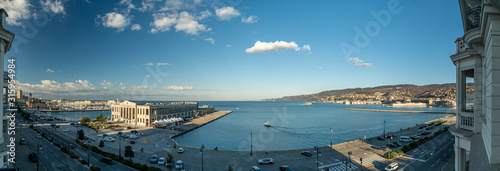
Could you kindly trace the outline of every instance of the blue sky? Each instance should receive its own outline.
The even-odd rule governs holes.
[[[320,92],[325,90],[398,84],[410,84],[423,85],[455,82],[455,68],[449,57],[455,50],[454,40],[464,34],[458,4],[454,1],[413,1],[405,0],[373,1],[369,0],[357,1],[219,1],[197,0],[186,1],[168,0],[132,0],[110,1],[84,0],[0,0],[0,8],[5,8],[9,15],[7,29],[16,34],[14,45],[5,58],[16,58],[16,70],[19,86],[24,92],[48,99],[66,98],[71,99],[187,100],[254,100]]]

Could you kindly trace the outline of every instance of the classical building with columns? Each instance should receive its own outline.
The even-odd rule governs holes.
[[[7,149],[7,143],[8,145],[10,135],[7,134],[8,118],[9,113],[6,111],[8,107],[6,101],[4,100],[5,96],[0,100],[0,111],[2,111],[2,118],[0,121],[0,128],[0,168],[6,168],[13,165],[8,163],[8,153],[9,149]],[[15,34],[5,29],[6,23],[6,18],[8,15],[4,9],[0,9],[0,67],[3,72],[4,70],[4,63],[5,59],[4,55],[9,51],[11,46],[14,39]],[[1,86],[0,87],[4,87],[6,83],[4,82],[5,80],[0,82]]]
[[[456,40],[456,53],[450,57],[456,67],[456,81],[457,93],[456,97],[457,117],[456,125],[450,129],[451,133],[455,136],[455,170],[459,171],[472,170],[500,170],[500,0],[459,0],[460,10],[463,23],[464,35]]]
[[[161,103],[151,103],[139,104],[134,102],[128,101],[124,101],[111,106],[111,120],[138,126],[152,127],[153,122],[164,119],[175,118],[184,118],[196,116],[198,112],[198,102],[183,102]]]

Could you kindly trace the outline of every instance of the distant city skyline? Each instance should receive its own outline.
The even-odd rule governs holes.
[[[317,1],[312,2],[302,1],[291,3],[287,1],[209,1],[203,0],[183,1],[173,0],[163,1],[141,0],[103,1],[84,0],[80,1],[22,0],[11,0],[0,4],[8,13],[7,28],[16,34],[14,43],[6,58],[16,58],[16,78],[23,93],[46,99],[77,99],[102,100],[119,98],[125,100],[205,101],[216,100],[255,100],[314,93],[326,90],[399,84],[427,85],[455,82],[455,67],[448,57],[456,52],[452,41],[464,33],[458,3],[454,1]]]

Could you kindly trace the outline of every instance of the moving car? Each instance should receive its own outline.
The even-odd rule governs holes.
[[[398,163],[392,162],[394,163],[390,163],[385,169],[387,171],[392,171],[397,169],[398,167]]]
[[[135,142],[136,141],[132,140],[131,139],[130,144],[135,144]]]
[[[74,149],[75,147],[71,144],[70,143],[67,147],[70,149]]]
[[[30,161],[34,162],[38,162],[38,158],[36,154],[37,153],[32,152],[34,153],[30,153],[28,156],[28,157],[30,160]]]
[[[166,161],[166,158],[164,157],[160,157],[157,163],[159,165],[165,165]]]
[[[275,161],[271,158],[264,158],[259,160],[258,159],[258,163],[262,165],[263,164],[273,164],[274,162]]]
[[[312,156],[312,153],[309,151],[302,151],[301,154],[305,156],[310,157]]]
[[[415,139],[420,139],[420,135],[416,134],[418,135],[414,135],[410,137],[412,139],[417,140]]]
[[[396,148],[397,146],[397,145],[390,143],[392,144],[387,144],[387,147]]]
[[[41,139],[42,137],[39,133],[36,137],[36,138]]]
[[[158,158],[157,155],[152,155],[151,160],[150,158],[150,163],[157,163],[158,162]]]
[[[137,139],[139,137],[136,135],[130,135],[129,138],[133,139]]]
[[[259,167],[255,166],[254,165],[251,169],[251,171],[261,171],[261,169]]]
[[[113,138],[109,137],[104,137],[104,141],[110,142],[114,142],[115,140]]]
[[[64,131],[62,132],[69,132],[69,129],[67,128],[62,130]]]
[[[26,140],[23,138],[21,138],[20,143],[22,145],[26,145]]]
[[[280,171],[293,171],[289,166],[283,165],[280,167],[279,166]]]
[[[184,149],[183,148],[179,148],[178,151],[178,153],[183,153],[184,151]]]
[[[385,138],[383,137],[377,137],[378,140],[385,140]]]
[[[402,144],[398,142],[393,142],[393,144],[397,146],[401,146]]]
[[[178,169],[184,169],[184,165],[182,161],[180,160],[178,160],[175,165],[175,168]]]
[[[112,163],[112,159],[108,157],[104,157],[103,159],[102,157],[100,161],[106,164],[111,165]]]

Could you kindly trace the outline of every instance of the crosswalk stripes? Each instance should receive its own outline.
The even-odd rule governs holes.
[[[369,167],[373,166],[374,161],[382,162],[386,160],[386,159],[378,155],[373,155],[367,158],[363,158],[363,166],[365,167]],[[360,164],[360,161],[358,157],[354,158],[353,157],[353,161],[356,163]]]
[[[346,171],[346,165],[344,164],[342,164],[337,166],[331,167],[327,170],[332,171]],[[353,170],[357,169],[357,166],[351,163],[349,163],[347,167],[347,170],[350,171],[348,170]]]

